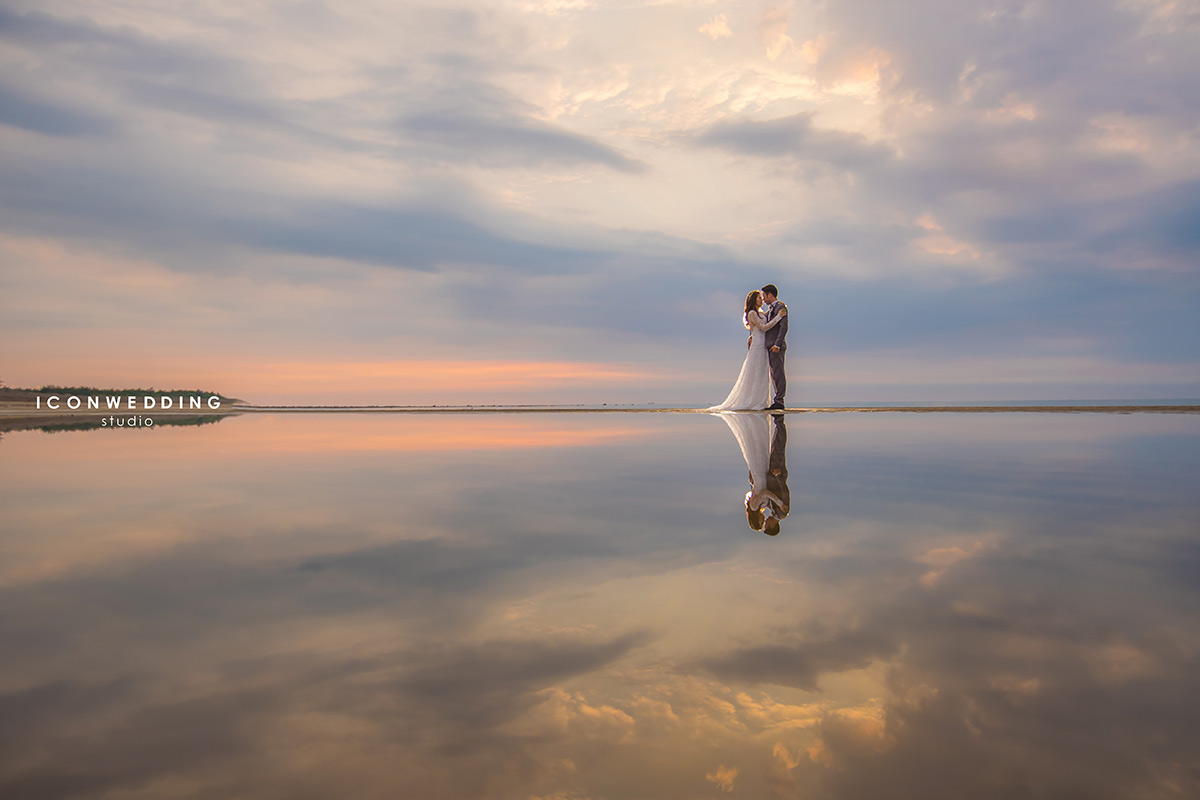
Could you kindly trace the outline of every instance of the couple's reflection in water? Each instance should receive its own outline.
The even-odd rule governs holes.
[[[745,495],[745,508],[749,528],[771,536],[779,535],[782,520],[786,519],[790,511],[790,496],[786,458],[787,432],[784,414],[748,413],[720,413],[721,417],[734,433],[749,470],[750,491]]]

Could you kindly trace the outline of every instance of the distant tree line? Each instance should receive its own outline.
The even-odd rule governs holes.
[[[49,423],[24,426],[20,429],[39,430],[46,433],[58,433],[71,431],[100,429],[104,426],[97,420],[65,423]],[[181,418],[161,417],[155,417],[154,428],[169,426],[199,426],[218,423],[224,419],[224,415],[201,415]],[[111,426],[112,431],[118,429]]]

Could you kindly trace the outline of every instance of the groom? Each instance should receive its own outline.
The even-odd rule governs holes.
[[[774,389],[774,399],[768,410],[785,410],[784,398],[786,390],[786,378],[784,360],[786,349],[786,336],[789,316],[785,316],[774,326],[765,332],[765,343],[768,349],[769,370]],[[776,317],[781,311],[786,310],[786,305],[778,300],[778,288],[772,284],[767,284],[761,288],[763,295],[763,310],[767,317],[768,322]]]

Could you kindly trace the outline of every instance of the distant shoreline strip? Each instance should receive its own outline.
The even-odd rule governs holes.
[[[705,409],[677,408],[526,406],[424,406],[416,407],[338,406],[233,406],[231,412],[332,413],[592,413],[710,414],[715,413],[763,414],[770,412],[762,411],[712,412]],[[884,407],[799,407],[786,409],[783,413],[792,414],[817,413],[1001,413],[1006,412],[1029,413],[1159,413],[1192,414],[1200,413],[1200,405],[1134,405],[1112,406],[1079,405],[1063,406],[1030,405],[1026,406],[906,406]]]
[[[539,406],[261,406],[240,405],[228,406],[206,413],[213,415],[236,415],[250,413],[306,413],[409,414],[714,414],[718,413],[751,414],[784,413],[788,414],[867,413],[1029,413],[1174,414],[1200,414],[1200,405],[1079,405],[976,406],[815,407],[796,407],[780,412],[755,411],[711,412],[706,409],[678,408]],[[107,416],[115,413],[110,411],[62,410],[36,410],[32,408],[0,408],[0,417],[82,417]],[[164,417],[187,415],[177,411],[140,412],[144,416]]]

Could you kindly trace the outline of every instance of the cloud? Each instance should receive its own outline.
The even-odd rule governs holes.
[[[724,14],[716,14],[710,21],[700,26],[698,31],[707,35],[714,41],[721,38],[731,37],[733,34],[728,25],[728,17]]]
[[[80,98],[86,92],[93,95],[89,102],[129,111],[131,107],[184,113],[207,121],[224,120],[232,124],[267,125],[284,124],[276,112],[283,104],[265,95],[264,86],[239,61],[185,42],[164,40],[145,33],[132,26],[107,26],[85,17],[67,19],[44,12],[13,13],[0,11],[0,37],[6,38],[15,49],[38,53],[26,75],[53,79],[72,88]]]
[[[705,779],[725,792],[732,792],[738,772],[737,768],[730,768],[723,765],[719,765],[716,769],[706,774]]]
[[[103,117],[74,109],[67,105],[61,105],[26,96],[25,92],[0,86],[0,123],[33,132],[59,137],[96,136],[106,134],[113,130],[113,122]]]
[[[303,796],[305,786],[342,780],[336,767],[302,782],[291,775],[289,760],[271,744],[274,736],[298,736],[329,752],[321,742],[341,724],[360,765],[375,763],[368,780],[379,783],[378,758],[394,749],[410,752],[410,756],[389,757],[387,785],[413,789],[446,780],[468,792],[473,784],[517,780],[453,768],[450,764],[498,767],[505,759],[529,758],[498,730],[536,703],[546,687],[576,675],[600,669],[644,640],[631,636],[591,645],[578,642],[490,642],[459,647],[452,653],[424,656],[425,667],[405,667],[402,659],[366,659],[341,663],[314,663],[302,656],[253,659],[234,665],[219,685],[190,697],[158,697],[139,681],[121,680],[95,686],[67,682],[49,683],[0,695],[6,723],[20,726],[21,736],[3,737],[0,747],[8,756],[20,756],[19,767],[10,760],[0,772],[0,786],[10,798],[66,797],[184,778],[202,786],[243,786],[243,794],[263,791],[264,781],[278,788],[293,786],[291,796]],[[103,719],[103,737],[70,735],[72,724],[96,724]],[[395,676],[389,687],[375,685],[381,672]],[[50,760],[31,741],[52,749],[58,755]],[[62,769],[61,756],[70,758],[71,769]]]
[[[406,116],[400,120],[399,129],[410,138],[445,152],[445,158],[479,162],[494,165],[593,162],[625,172],[640,172],[646,167],[591,139],[513,116],[505,118],[472,117],[455,110]]]
[[[571,677],[595,671],[650,641],[646,633],[632,633],[598,644],[544,642],[490,642],[430,653],[400,678],[397,687],[419,703],[433,708],[439,720],[486,731],[512,719],[519,710],[529,707],[536,691]]]
[[[768,157],[788,156],[803,160],[823,162],[845,169],[858,169],[886,162],[891,154],[886,146],[869,144],[862,135],[814,128],[812,111],[789,117],[763,121],[730,121],[717,123],[697,137],[697,143],[703,146],[724,148],[745,155]]]
[[[593,163],[627,173],[637,173],[646,170],[646,165],[622,155],[614,149],[592,138],[572,133],[554,125],[536,119],[537,109],[488,84],[468,81],[458,80],[436,94],[433,100],[409,104],[398,120],[397,129],[409,140],[423,145],[423,152],[434,154],[449,161],[480,163],[489,166],[512,166],[567,165],[575,163]]]
[[[794,50],[794,39],[787,33],[789,22],[789,15],[786,8],[777,5],[768,8],[763,12],[762,27],[764,40],[767,46],[766,53],[768,59],[774,61]]]
[[[170,777],[182,772],[198,770],[248,751],[253,744],[246,725],[265,711],[270,699],[265,691],[231,692],[199,699],[147,704],[132,681],[119,681],[99,686],[66,683],[46,684],[0,697],[0,706],[7,706],[27,735],[34,729],[43,741],[54,741],[57,757],[50,759],[25,749],[23,768],[0,775],[5,795],[19,800],[51,796],[72,797]],[[106,714],[117,721],[108,727],[102,740],[64,735],[61,730],[48,724],[47,706],[58,706],[65,726],[87,714]],[[71,770],[61,770],[63,757],[72,764]]]
[[[942,680],[964,679],[960,689],[922,692],[908,687],[891,701],[881,719],[867,722],[831,713],[822,722],[806,768],[818,774],[830,797],[853,799],[896,793],[899,780],[904,796],[918,797],[941,791],[987,798],[1009,797],[1014,792],[1038,792],[1044,786],[1096,797],[1123,797],[1154,780],[1147,775],[1142,725],[1134,708],[1158,708],[1162,698],[1148,683],[1110,693],[1078,675],[1070,677],[1081,684],[1049,692],[1038,689],[1037,680],[1002,688],[962,674],[952,668],[954,679],[944,674]],[[1093,703],[1090,723],[1079,719],[1079,707]],[[1054,741],[1032,758],[1033,741]],[[1181,702],[1194,703],[1192,688],[1185,688]],[[1195,737],[1176,728],[1170,736]],[[1107,728],[1118,718],[1127,720],[1117,728]],[[1097,732],[1096,725],[1105,726],[1106,733]]]
[[[297,209],[291,219],[231,219],[221,222],[231,237],[252,245],[311,255],[334,256],[354,261],[380,263],[415,269],[433,269],[448,263],[475,263],[519,268],[523,271],[554,272],[584,269],[595,264],[604,254],[592,251],[528,243],[488,231],[477,224],[454,214],[416,208],[374,208],[349,205],[331,205]]]
[[[887,637],[855,631],[841,633],[792,644],[778,644],[762,645],[736,650],[724,656],[706,660],[702,665],[723,680],[739,683],[769,683],[815,691],[822,673],[864,668],[874,659],[885,659],[895,653],[898,645]]]
[[[523,630],[480,622],[510,601],[527,599],[531,579],[558,581],[544,559],[601,563],[619,538],[642,553],[622,571],[629,579],[683,560],[710,558],[707,545],[679,548],[703,510],[662,518],[651,541],[641,535],[646,521],[662,514],[656,492],[629,506],[628,535],[609,528],[612,510],[572,491],[555,503],[560,516],[529,513],[529,496],[495,479],[526,468],[514,453],[481,464],[478,450],[451,469],[459,499],[449,506],[424,501],[443,484],[442,451],[433,448],[413,460],[395,450],[369,475],[318,445],[326,471],[298,507],[243,471],[198,467],[197,493],[171,503],[170,519],[145,506],[146,516],[94,514],[88,505],[71,507],[92,521],[66,527],[105,544],[84,553],[76,543],[62,562],[43,527],[23,565],[57,563],[66,569],[6,582],[2,594],[23,606],[22,615],[0,614],[0,637],[19,688],[0,693],[0,792],[17,796],[62,796],[180,779],[215,792],[220,785],[250,797],[268,785],[292,796],[360,783],[425,793],[439,784],[462,796],[487,796],[487,786],[526,787],[554,772],[556,737],[513,733],[557,686],[612,671],[657,640],[640,626],[601,631],[552,631],[537,622]],[[147,497],[157,475],[170,484],[180,475],[127,450],[109,498]],[[589,482],[627,481],[621,460],[607,461],[585,447],[561,463],[560,475],[589,475]],[[98,644],[84,674],[30,667],[82,637]],[[295,452],[269,455],[269,447],[242,450],[260,476],[297,463]],[[222,527],[220,510],[197,510],[219,496],[259,519]],[[296,776],[292,753],[305,741],[325,767]],[[352,524],[329,523],[328,511],[351,495],[360,497]],[[160,653],[181,667],[148,666],[142,645],[166,646]],[[225,638],[232,629],[260,631],[249,651]],[[217,485],[242,493],[252,486],[259,503],[242,503]],[[428,430],[429,420],[392,420],[406,430]],[[188,676],[200,664],[213,679],[194,685]],[[74,767],[66,771],[47,753],[70,753]],[[150,534],[106,536],[107,524]],[[276,441],[284,445],[305,435],[298,427]],[[181,465],[198,462],[168,443]],[[599,705],[589,707],[618,722],[621,716]],[[162,730],[173,718],[186,724],[182,730]],[[156,742],[142,749],[134,744],[140,736]],[[81,725],[101,735],[75,736]]]
[[[1141,254],[1166,256],[1191,256],[1200,251],[1200,234],[1193,223],[1200,211],[1200,181],[1187,181],[1145,193],[1135,203],[1121,204],[1109,202],[1095,209],[1095,216],[1121,220],[1103,229],[1093,229],[1086,242],[1092,251],[1099,254],[1116,250],[1122,254],[1129,253],[1136,259]],[[1139,259],[1128,265],[1132,268],[1143,266],[1156,266],[1154,261],[1142,264]],[[1167,263],[1187,265],[1187,261],[1177,262],[1173,259]]]

